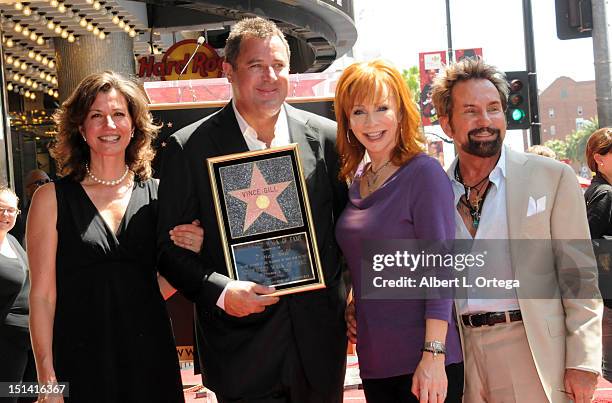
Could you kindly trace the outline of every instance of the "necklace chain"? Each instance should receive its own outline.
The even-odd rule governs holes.
[[[369,166],[369,172],[372,174],[366,176],[366,181],[368,189],[368,192],[373,192],[372,188],[374,188],[383,169],[387,167],[391,162],[391,160],[387,160],[383,165],[376,170],[373,169],[373,166],[371,162]]]
[[[124,181],[130,171],[128,166],[126,164],[125,168],[125,171],[121,177],[115,180],[103,180],[96,177],[90,170],[88,163],[86,163],[85,166],[87,174],[94,182],[107,186],[114,186]]]
[[[460,170],[459,163],[458,161],[455,167],[455,179],[464,186],[464,196],[465,200],[460,199],[461,203],[467,207],[472,218],[472,223],[475,229],[478,228],[485,199],[491,186],[490,180],[485,187],[481,197],[481,193],[482,189],[477,188],[489,178],[489,173],[486,176],[473,186],[469,186],[464,183]],[[474,203],[470,200],[471,190],[474,189],[476,194],[475,202]]]

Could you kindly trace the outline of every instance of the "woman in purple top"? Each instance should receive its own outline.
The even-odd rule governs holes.
[[[446,240],[454,238],[454,216],[453,195],[449,179],[438,162],[422,152],[424,141],[419,129],[420,117],[407,86],[397,70],[382,60],[355,64],[346,69],[337,84],[335,106],[338,128],[337,145],[342,161],[340,178],[353,182],[349,191],[349,201],[336,227],[336,236],[347,260],[353,281],[354,307],[349,304],[349,336],[354,336],[351,331],[355,314],[357,349],[365,394],[368,402],[461,402],[463,391],[463,368],[459,337],[453,316],[451,299],[361,299],[361,252],[363,239],[405,239]],[[362,170],[357,170],[367,150],[370,161]]]

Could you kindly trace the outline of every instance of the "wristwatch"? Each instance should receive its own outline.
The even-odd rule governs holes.
[[[424,346],[421,351],[425,351],[429,352],[433,354],[433,358],[435,359],[438,354],[442,354],[445,355],[446,353],[446,349],[445,344],[439,341],[435,340],[433,341],[429,341],[424,343]]]

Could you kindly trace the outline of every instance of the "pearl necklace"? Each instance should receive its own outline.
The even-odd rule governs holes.
[[[121,177],[115,180],[103,180],[98,178],[91,172],[87,163],[86,162],[85,166],[87,174],[94,182],[107,186],[114,186],[124,181],[130,171],[128,166],[126,164],[125,168],[125,171]]]

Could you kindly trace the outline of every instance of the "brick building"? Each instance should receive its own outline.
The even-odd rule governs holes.
[[[597,111],[595,97],[595,81],[584,81],[578,82],[568,77],[563,76],[558,78],[539,95],[539,102],[542,143],[554,139],[562,140],[573,131],[580,127],[581,122],[589,120],[597,116]]]

